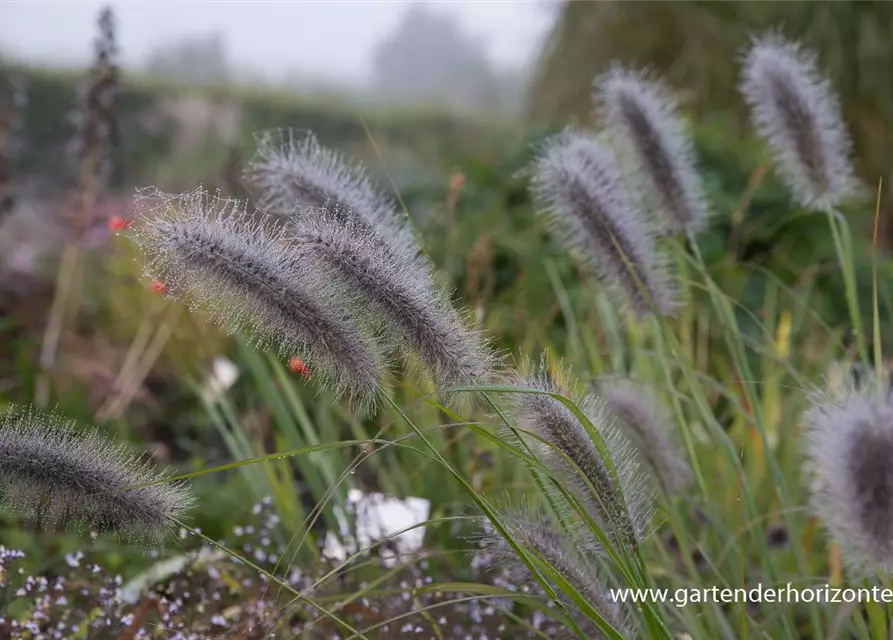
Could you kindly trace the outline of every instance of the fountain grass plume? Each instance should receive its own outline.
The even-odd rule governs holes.
[[[388,372],[387,362],[373,341],[345,311],[333,305],[325,292],[319,291],[309,279],[305,259],[284,239],[285,229],[248,215],[243,204],[208,194],[200,189],[183,195],[172,195],[150,190],[136,199],[141,218],[131,234],[145,256],[145,276],[162,282],[171,296],[189,301],[193,306],[208,311],[215,320],[233,330],[244,330],[254,337],[259,347],[274,344],[285,357],[299,356],[315,378],[364,409],[376,403]]]
[[[500,513],[500,521],[508,533],[517,544],[548,564],[590,604],[616,631],[629,633],[629,616],[623,605],[610,599],[604,582],[597,569],[597,560],[592,554],[585,551],[589,547],[569,532],[563,530],[545,513],[525,506],[507,509]],[[486,522],[478,542],[488,565],[500,571],[504,579],[517,589],[524,586],[533,588],[536,581],[530,570],[502,535]],[[599,627],[576,607],[564,593],[559,596],[577,624],[589,638],[600,638],[604,637]],[[578,634],[568,631],[567,638],[576,638]],[[544,577],[559,591],[555,582]]]
[[[655,229],[632,204],[611,151],[599,138],[578,131],[567,130],[553,138],[546,144],[535,165],[531,188],[541,213],[547,217],[553,229],[565,244],[580,253],[602,281],[614,291],[622,293],[638,317],[648,316],[654,310],[666,315],[673,315],[678,308],[677,293],[669,279],[667,264],[656,248]]]
[[[430,263],[422,255],[410,260],[363,225],[351,220],[346,221],[329,207],[304,213],[290,227],[290,239],[308,271],[319,279],[319,286],[335,291],[349,308],[365,309],[381,324],[384,332],[398,332],[400,341],[429,375],[438,389],[487,383],[491,380],[496,358],[488,343],[452,305],[448,293],[436,286]]]
[[[377,189],[367,175],[363,165],[346,161],[341,154],[323,147],[312,133],[289,129],[264,132],[258,135],[258,150],[244,173],[246,181],[255,194],[259,209],[283,222],[299,217],[305,212],[322,207],[328,208],[343,221],[350,219],[370,229],[396,250],[409,258],[415,257],[419,251],[406,217],[396,210],[393,202]]]
[[[739,88],[751,109],[752,122],[771,150],[781,173],[798,202],[805,207],[813,207],[822,200],[836,207],[856,191],[857,185],[850,159],[851,141],[841,115],[840,105],[828,79],[821,72],[814,54],[803,49],[800,44],[787,41],[777,32],[753,38],[745,59]]]
[[[841,382],[813,392],[810,407],[805,415],[806,428],[804,472],[809,481],[812,508],[842,551],[844,559],[854,571],[876,574],[893,573],[893,465],[893,400],[887,375],[870,377],[860,382]]]
[[[96,532],[115,532],[125,538],[156,542],[163,541],[194,500],[183,482],[166,482],[151,484],[166,479],[167,473],[157,471],[145,457],[134,457],[123,444],[117,444],[103,437],[96,429],[77,431],[74,423],[56,412],[20,407],[9,407],[0,414],[0,482],[4,505],[45,527],[58,525],[87,527]]]
[[[649,185],[655,195],[661,219],[670,229],[694,234],[703,229],[707,223],[709,212],[697,166],[696,154],[684,122],[678,113],[678,103],[676,97],[664,83],[644,71],[632,71],[615,64],[610,71],[597,78],[594,84],[600,120],[614,139],[625,150],[631,152],[637,168],[636,179]]]
[[[668,493],[677,495],[690,485],[692,478],[692,471],[688,462],[682,454],[672,431],[672,423],[649,388],[629,380],[615,380],[599,385],[598,394],[604,400],[607,409],[632,435],[631,441],[635,444],[642,459],[649,465]]]
[[[616,472],[616,478],[602,457],[588,430],[576,415],[561,401],[549,395],[538,393],[511,393],[513,424],[521,430],[535,434],[543,441],[526,438],[539,459],[558,476],[583,504],[592,517],[615,542],[631,548],[637,547],[650,533],[655,497],[647,476],[641,469],[636,451],[607,411],[603,400],[591,394],[580,397],[573,392],[573,385],[568,381],[562,381],[559,369],[548,369],[543,358],[538,368],[528,374],[515,373],[514,384],[521,388],[535,389],[558,394],[572,401],[594,426],[603,439]]]

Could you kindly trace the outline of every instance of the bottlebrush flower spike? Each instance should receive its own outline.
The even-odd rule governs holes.
[[[842,550],[845,561],[855,570],[875,574],[893,572],[893,421],[893,398],[887,377],[883,375],[882,380],[872,377],[859,383],[843,383],[812,394],[810,407],[806,414],[806,445],[803,469],[809,481],[812,508]]]
[[[570,386],[559,382],[559,371],[549,371],[543,358],[537,370],[525,376],[517,375],[514,384],[520,388],[534,389],[560,395],[572,401],[595,427],[604,440],[616,473],[616,477],[600,453],[588,430],[576,415],[560,400],[544,393],[511,393],[515,423],[524,430],[538,435],[547,444],[531,439],[530,445],[540,452],[540,459],[572,489],[594,519],[616,543],[635,547],[648,535],[654,508],[654,494],[640,468],[636,452],[606,411],[603,401],[593,395],[577,398]]]
[[[680,493],[691,483],[692,473],[690,465],[682,454],[671,430],[672,424],[649,389],[630,380],[618,380],[599,385],[599,395],[604,401],[608,412],[617,419],[632,432],[632,440],[636,445],[642,459],[646,461],[669,493]]]
[[[624,637],[634,637],[629,626],[630,617],[622,604],[612,600],[603,580],[597,570],[597,560],[584,550],[590,546],[571,533],[563,530],[546,514],[525,507],[506,509],[500,516],[500,521],[513,540],[521,547],[547,563],[570,585],[618,632],[623,632]],[[479,544],[487,559],[489,565],[502,571],[505,579],[515,586],[534,586],[535,579],[527,566],[505,539],[490,523],[486,522]],[[549,580],[567,606],[571,616],[589,638],[600,638],[604,636],[599,627],[579,610],[553,581]],[[578,638],[578,634],[569,632],[566,638]]]
[[[815,55],[801,48],[800,44],[787,41],[776,32],[753,39],[751,49],[746,55],[740,85],[741,92],[750,106],[753,123],[772,151],[782,175],[799,203],[805,207],[815,206],[820,199],[836,206],[855,192],[857,185],[849,158],[851,142],[840,112],[840,106],[828,79],[820,72]]]
[[[429,263],[421,256],[409,261],[365,227],[353,221],[341,222],[328,208],[306,213],[290,227],[290,241],[301,256],[307,270],[319,280],[318,286],[338,292],[347,307],[386,327],[385,332],[397,330],[403,342],[428,372],[439,389],[489,382],[494,365],[494,357],[485,340],[455,310],[446,293],[436,288]]]
[[[668,280],[665,261],[657,253],[654,228],[631,203],[612,154],[599,139],[580,132],[568,130],[549,141],[537,162],[531,188],[542,214],[546,216],[561,239],[570,247],[579,251],[592,267],[599,279],[626,297],[637,316],[643,317],[652,312],[652,303],[662,314],[671,315],[678,309],[675,290]]]
[[[632,71],[617,65],[596,80],[595,85],[600,117],[607,129],[624,148],[632,152],[638,168],[637,178],[649,184],[654,192],[662,219],[673,230],[695,233],[705,226],[709,213],[697,167],[696,154],[682,118],[677,113],[678,108],[676,98],[667,86],[644,71]]]
[[[155,470],[146,459],[134,457],[123,444],[116,444],[104,438],[95,429],[82,432],[75,431],[74,423],[57,413],[14,407],[0,415],[0,487],[5,505],[45,526],[66,525],[86,526],[98,532],[115,532],[127,538],[161,541],[193,502],[187,486],[181,482],[152,483],[166,479],[166,474]]]
[[[233,330],[245,330],[255,338],[259,346],[275,343],[286,358],[300,352],[323,384],[330,384],[337,394],[345,393],[365,408],[375,403],[387,374],[387,363],[367,336],[344,311],[333,306],[326,293],[313,287],[305,261],[283,237],[285,230],[251,218],[242,204],[198,191],[177,196],[150,190],[137,198],[137,206],[143,212],[131,235],[144,254],[146,276],[163,281],[174,295],[210,312],[215,320]]]
[[[245,172],[246,181],[255,193],[259,208],[268,214],[283,221],[288,221],[313,209],[327,208],[343,221],[351,219],[371,229],[382,239],[408,258],[414,257],[420,252],[405,217],[395,209],[393,203],[374,186],[361,165],[349,163],[338,153],[322,147],[312,133],[289,129],[262,133],[258,136],[259,148]]]

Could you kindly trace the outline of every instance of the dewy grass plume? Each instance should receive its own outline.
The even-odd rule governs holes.
[[[393,203],[372,182],[361,165],[347,162],[339,153],[323,147],[312,133],[289,129],[267,132],[260,135],[258,150],[245,172],[245,179],[256,195],[258,207],[266,213],[282,221],[299,219],[304,212],[320,208],[329,208],[342,222],[351,219],[369,228],[386,242],[410,258],[419,253],[406,217],[396,210]]]
[[[615,477],[583,423],[563,402],[545,393],[511,393],[513,423],[523,430],[537,435],[543,442],[528,438],[538,457],[571,489],[593,518],[615,542],[634,548],[650,533],[655,497],[645,474],[641,470],[636,452],[608,414],[602,400],[590,394],[578,399],[570,386],[559,381],[560,372],[550,370],[542,363],[537,370],[525,376],[517,374],[514,383],[518,387],[558,394],[573,401],[598,431],[604,441],[616,473]]]
[[[876,574],[893,572],[893,416],[893,399],[887,378],[881,380],[871,377],[859,383],[838,383],[827,390],[813,392],[811,407],[805,415],[806,431],[804,472],[809,482],[813,510],[842,549],[844,558],[856,571]]]
[[[45,526],[70,525],[86,526],[97,532],[115,532],[125,537],[153,541],[160,541],[183,515],[193,500],[185,484],[177,481],[146,485],[166,478],[166,474],[156,471],[147,459],[133,457],[123,444],[116,444],[100,435],[96,430],[76,431],[73,423],[57,413],[13,406],[0,415],[0,481],[4,504]]]
[[[631,441],[635,443],[642,458],[647,462],[669,494],[677,494],[690,484],[692,477],[691,467],[683,455],[672,431],[672,422],[658,403],[651,390],[630,380],[615,380],[599,385],[598,394],[602,398],[609,413],[631,432]]]
[[[308,279],[303,257],[284,241],[285,229],[251,218],[241,203],[218,198],[200,190],[175,197],[152,190],[138,201],[142,214],[131,235],[145,255],[146,277],[163,282],[170,295],[188,300],[195,306],[209,311],[217,321],[232,329],[247,329],[261,345],[274,343],[284,357],[298,356],[306,362],[315,379],[329,384],[334,390],[365,406],[374,405],[388,373],[387,363],[373,342],[348,314],[334,306]]]
[[[543,513],[526,507],[505,509],[500,515],[501,522],[512,539],[521,547],[547,563],[617,631],[629,632],[629,617],[622,604],[613,601],[609,598],[607,585],[599,574],[591,545],[578,540],[571,533],[561,530],[558,524]],[[500,533],[496,532],[489,522],[485,524],[479,543],[489,566],[500,571],[513,588],[533,587],[536,582],[528,567]],[[547,579],[557,591],[568,612],[588,638],[600,638],[604,637],[595,622],[582,614],[566,594],[562,593],[553,580]],[[578,638],[577,634],[567,628],[565,638]]]
[[[409,260],[362,225],[350,220],[343,222],[328,208],[307,213],[289,229],[295,248],[306,262],[306,268],[320,280],[319,285],[340,294],[346,306],[359,310],[371,307],[366,315],[383,324],[383,331],[390,334],[396,330],[402,343],[430,375],[438,389],[490,382],[495,359],[486,341],[453,307],[447,293],[436,287],[430,265],[424,256]]]
[[[595,93],[601,122],[616,141],[635,158],[637,169],[636,179],[650,186],[659,207],[660,218],[671,230],[697,233],[706,225],[709,213],[698,170],[695,152],[684,122],[677,112],[677,100],[668,87],[645,72],[628,70],[618,65],[595,81]]]
[[[745,59],[740,83],[741,91],[750,106],[754,125],[772,151],[781,172],[798,202],[805,207],[815,206],[820,199],[837,206],[854,192],[857,185],[849,158],[851,142],[842,118],[838,101],[829,81],[821,72],[814,54],[803,49],[799,43],[789,42],[775,32],[754,39]]]
[[[672,315],[678,307],[676,293],[669,280],[665,263],[657,252],[654,228],[633,205],[626,191],[613,154],[603,142],[590,134],[568,130],[549,140],[536,163],[531,188],[542,212],[548,218],[561,240],[580,253],[602,281],[624,296],[638,317],[651,314],[653,306],[659,313]]]

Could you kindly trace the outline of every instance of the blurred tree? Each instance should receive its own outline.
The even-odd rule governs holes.
[[[213,33],[206,35],[185,37],[174,43],[169,43],[159,47],[148,56],[146,70],[150,73],[165,77],[186,84],[215,84],[228,82],[232,73],[225,41],[221,34]]]
[[[407,9],[402,21],[395,31],[378,45],[374,60],[376,88],[388,101],[413,103],[442,102],[459,109],[501,108],[517,104],[521,91],[520,78],[496,71],[490,61],[483,41],[464,32],[457,19],[450,14],[434,11],[422,4],[414,4]]]
[[[572,117],[587,123],[591,117],[591,84],[594,77],[608,68],[612,60],[659,69],[673,86],[686,92],[695,113],[718,109],[729,112],[742,131],[746,126],[746,108],[737,91],[740,51],[747,45],[749,34],[780,26],[786,36],[816,50],[842,101],[845,116],[855,140],[857,169],[870,186],[883,177],[886,185],[893,187],[889,168],[893,167],[893,87],[887,77],[893,61],[893,48],[888,44],[893,36],[893,3],[876,1],[800,2],[713,2],[697,0],[674,2],[622,2],[618,0],[605,0],[597,2],[565,2],[541,56],[527,99],[528,116],[540,120],[563,122]],[[893,189],[886,190],[885,200],[893,207]]]

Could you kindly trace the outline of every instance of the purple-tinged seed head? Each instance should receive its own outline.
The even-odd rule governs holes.
[[[600,120],[610,134],[624,150],[631,152],[637,169],[635,179],[649,185],[654,195],[662,221],[672,230],[695,233],[703,229],[710,215],[697,166],[696,154],[684,122],[679,114],[676,97],[664,83],[644,71],[632,71],[615,64],[610,71],[595,80],[595,98],[598,104]]]
[[[835,206],[852,195],[858,187],[850,160],[851,141],[842,117],[838,100],[829,81],[819,69],[816,56],[797,43],[787,41],[777,32],[754,38],[745,59],[739,88],[751,109],[752,120],[758,132],[771,149],[779,169],[798,203],[805,207],[815,206],[822,201]]]

